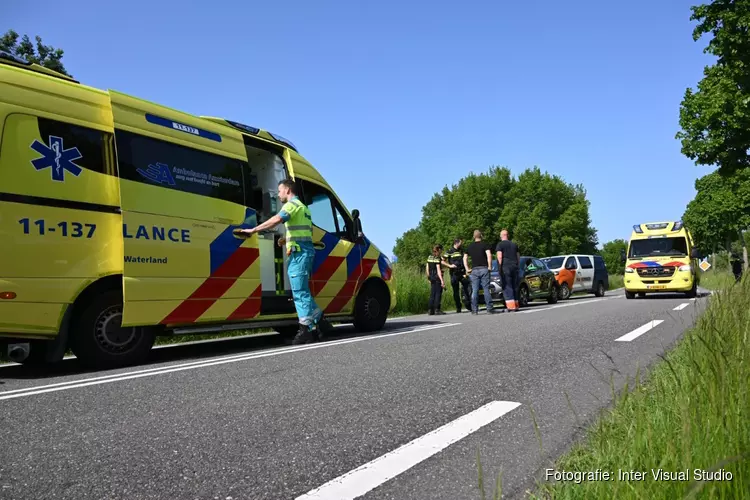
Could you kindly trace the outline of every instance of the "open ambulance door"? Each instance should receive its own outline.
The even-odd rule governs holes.
[[[256,211],[246,207],[244,173],[247,169],[247,158],[241,134],[199,118],[116,92],[109,91],[114,122],[123,225],[122,239],[123,257],[123,326],[160,325],[189,325],[197,323],[227,323],[254,318],[260,313],[261,293],[259,252],[257,237],[245,238],[233,234],[234,229],[254,227],[257,223]]]

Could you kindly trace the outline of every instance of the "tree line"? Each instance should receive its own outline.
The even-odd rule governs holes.
[[[709,3],[692,7],[690,21],[698,21],[692,35],[695,41],[710,33],[710,39],[703,51],[715,57],[714,64],[705,67],[703,78],[697,83],[697,90],[687,88],[680,106],[679,122],[681,129],[675,136],[681,141],[682,153],[699,165],[716,167],[715,171],[698,179],[695,184],[696,196],[687,206],[683,219],[704,255],[722,250],[742,255],[747,270],[748,264],[748,245],[750,225],[750,86],[750,0],[715,0]]]
[[[484,173],[467,175],[450,188],[446,186],[423,206],[420,223],[397,239],[394,251],[401,265],[422,266],[433,244],[442,244],[446,250],[456,237],[470,243],[474,229],[482,231],[487,242],[493,244],[499,240],[499,234],[502,229],[509,229],[512,238],[519,246],[521,253],[538,257],[570,253],[597,253],[597,233],[591,224],[588,201],[583,186],[569,184],[558,176],[542,172],[536,167],[528,169],[514,178],[508,168],[494,166]]]

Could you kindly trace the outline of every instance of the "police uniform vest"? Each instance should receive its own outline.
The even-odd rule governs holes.
[[[437,269],[441,262],[440,258],[433,255],[428,257],[427,261],[429,268],[429,272],[430,278],[438,279]]]
[[[312,243],[312,219],[308,207],[301,202],[298,198],[293,198],[286,203],[281,209],[290,215],[290,219],[284,223],[286,231],[286,247],[288,251],[292,250],[299,251],[300,247],[299,243],[304,242]]]
[[[450,269],[451,274],[457,274],[461,275],[465,272],[463,264],[463,252],[459,249],[454,248],[456,247],[451,247],[450,251],[445,253],[444,256],[445,259],[448,263],[458,266],[454,269]]]

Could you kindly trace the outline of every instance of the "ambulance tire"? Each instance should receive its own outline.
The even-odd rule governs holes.
[[[82,307],[74,320],[71,331],[70,346],[80,363],[88,368],[99,369],[126,366],[140,363],[145,360],[154,343],[155,337],[153,329],[146,327],[121,328],[123,305],[122,291],[116,290],[109,290],[95,296]]]
[[[364,286],[356,298],[354,309],[354,325],[356,330],[360,332],[369,332],[381,330],[386,322],[389,309],[387,287],[377,282],[371,282]]]
[[[635,292],[625,291],[625,295],[626,299],[634,299],[636,296]]]
[[[692,288],[685,294],[687,298],[693,298],[697,297],[697,285],[695,281],[694,282]]]

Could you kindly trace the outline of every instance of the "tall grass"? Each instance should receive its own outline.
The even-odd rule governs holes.
[[[732,285],[735,281],[734,275],[725,271],[719,271],[714,269],[710,269],[706,272],[698,271],[701,273],[699,277],[700,282],[700,286],[709,290],[718,290],[726,288]]]
[[[397,303],[392,313],[398,315],[421,313],[427,313],[430,293],[430,284],[426,277],[424,270],[420,272],[415,269],[395,264],[393,274],[395,282],[397,298]],[[443,292],[442,297],[442,310],[446,312],[455,310],[455,304],[449,275],[444,272],[444,279],[446,284],[446,288]]]
[[[625,287],[624,286],[624,276],[622,275],[609,275],[609,290],[613,290],[621,288]]]
[[[531,498],[577,499],[589,498],[660,499],[693,498],[742,499],[750,495],[750,347],[750,276],[739,284],[717,275],[714,279],[721,279],[725,286],[712,296],[706,311],[678,345],[652,371],[646,384],[636,378],[632,392],[626,387],[617,397],[614,407],[592,427],[585,442],[576,446],[553,465],[555,470],[588,472],[600,469],[614,473],[614,480],[598,482],[540,484]],[[731,473],[732,480],[697,481],[694,475],[696,469],[713,472]],[[688,471],[687,480],[656,481],[652,474],[659,469],[671,472]],[[646,479],[626,481],[618,479],[619,470],[647,471]]]

